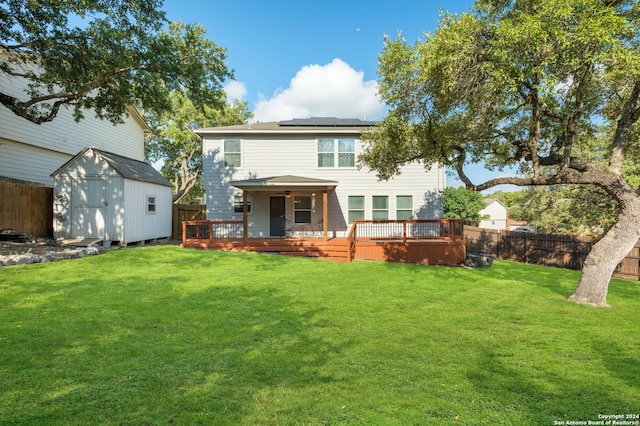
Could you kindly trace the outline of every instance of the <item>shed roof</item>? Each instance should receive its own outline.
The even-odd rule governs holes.
[[[63,165],[51,174],[51,176],[57,175],[71,163],[89,151],[91,151],[97,156],[104,160],[122,176],[127,179],[156,184],[164,186],[173,187],[170,182],[148,163],[105,151],[89,146],[87,146]]]

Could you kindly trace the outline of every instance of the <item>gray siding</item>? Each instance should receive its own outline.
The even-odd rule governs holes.
[[[442,197],[440,191],[444,189],[445,181],[444,169],[436,166],[429,170],[417,163],[403,167],[401,175],[389,181],[379,181],[370,170],[351,168],[317,168],[317,136],[259,136],[248,135],[242,138],[242,166],[234,169],[225,167],[222,154],[224,137],[205,135],[203,139],[204,165],[204,177],[207,205],[207,218],[214,220],[241,220],[242,214],[233,214],[232,197],[237,190],[229,185],[229,181],[284,175],[294,175],[340,182],[329,198],[329,228],[335,236],[343,235],[348,229],[348,196],[361,195],[365,197],[365,219],[371,219],[372,209],[371,203],[373,195],[385,195],[389,197],[389,219],[396,219],[396,195],[412,195],[414,218],[425,219],[442,217]],[[252,237],[268,235],[268,194],[254,194],[254,210],[249,217]],[[316,209],[311,222],[322,218],[322,195],[317,193]],[[292,203],[287,199],[287,217],[293,212]],[[360,149],[360,143],[356,138],[356,157]]]

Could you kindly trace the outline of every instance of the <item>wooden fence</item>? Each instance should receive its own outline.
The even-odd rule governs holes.
[[[173,205],[172,234],[172,238],[178,240],[182,240],[182,221],[188,221],[202,220],[206,219],[206,206],[201,205],[175,204]]]
[[[468,253],[488,253],[499,259],[513,260],[521,262],[539,264],[577,270],[581,269],[584,261],[597,239],[593,237],[579,237],[563,235],[535,234],[521,232],[503,231],[465,226],[465,236]],[[639,241],[629,254],[618,266],[614,275],[616,277],[640,280],[640,243]]]
[[[48,187],[31,185],[23,183],[0,181],[0,230],[7,229],[12,229],[25,234],[37,237],[53,237],[53,189]]]

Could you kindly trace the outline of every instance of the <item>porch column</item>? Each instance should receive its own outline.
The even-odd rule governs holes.
[[[327,191],[323,191],[323,236],[325,241],[328,240],[328,193]]]
[[[248,239],[248,192],[247,190],[243,190],[243,239],[246,243]]]

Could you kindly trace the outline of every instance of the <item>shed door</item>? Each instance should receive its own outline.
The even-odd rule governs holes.
[[[77,180],[72,190],[72,204],[73,208],[71,229],[73,237],[92,238],[105,238],[105,182],[103,178],[97,178],[85,178]]]

